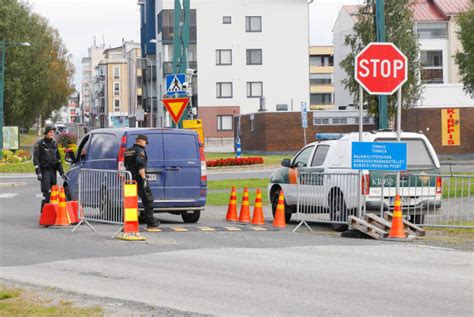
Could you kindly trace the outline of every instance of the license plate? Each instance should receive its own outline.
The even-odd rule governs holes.
[[[157,175],[155,174],[146,174],[147,180],[150,181],[156,181],[157,179]]]
[[[401,200],[402,205],[410,205],[412,201],[409,197],[402,197]],[[394,197],[390,197],[389,200],[390,205],[393,206],[394,204],[395,197],[394,199]]]

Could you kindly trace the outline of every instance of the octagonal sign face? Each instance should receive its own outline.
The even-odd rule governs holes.
[[[355,57],[355,77],[358,83],[363,86],[366,91],[370,94],[377,95],[391,95],[406,82],[408,76],[407,67],[407,57],[392,43],[371,42]]]

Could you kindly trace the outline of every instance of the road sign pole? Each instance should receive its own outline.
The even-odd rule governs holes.
[[[359,85],[359,142],[363,142],[363,89],[362,85]],[[359,169],[359,184],[358,205],[358,217],[361,218],[362,216],[362,170]]]
[[[400,143],[401,139],[401,125],[402,95],[402,88],[401,86],[398,90],[397,97],[397,142]],[[396,195],[400,195],[400,171],[397,171],[396,184]]]
[[[377,42],[385,42],[385,0],[376,0],[376,36]],[[388,128],[388,111],[387,109],[388,99],[386,95],[378,95],[378,129],[384,129]]]

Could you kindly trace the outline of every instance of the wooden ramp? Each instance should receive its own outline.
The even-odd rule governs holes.
[[[374,214],[366,214],[363,219],[353,216],[349,216],[348,221],[349,227],[359,231],[375,239],[380,240],[384,239],[388,237],[390,231],[393,214],[387,211],[382,218]],[[407,236],[412,236],[420,237],[425,236],[425,230],[403,219],[403,222]]]

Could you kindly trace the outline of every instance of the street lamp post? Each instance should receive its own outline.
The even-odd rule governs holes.
[[[163,41],[161,40],[152,39],[148,42],[155,45],[155,50],[156,78],[156,86],[157,108],[157,127],[159,128],[163,128],[164,126],[164,110],[163,105],[161,101],[161,94],[159,99],[159,97],[158,97],[161,92],[158,82],[159,77],[158,74],[158,66],[160,65],[161,61],[159,60],[158,51],[158,43]]]
[[[4,108],[4,75],[6,64],[5,57],[6,48],[8,45],[19,46],[31,46],[30,42],[18,42],[0,41],[1,58],[0,71],[0,161],[3,157],[2,153],[3,149],[3,124],[4,114],[3,116]]]

